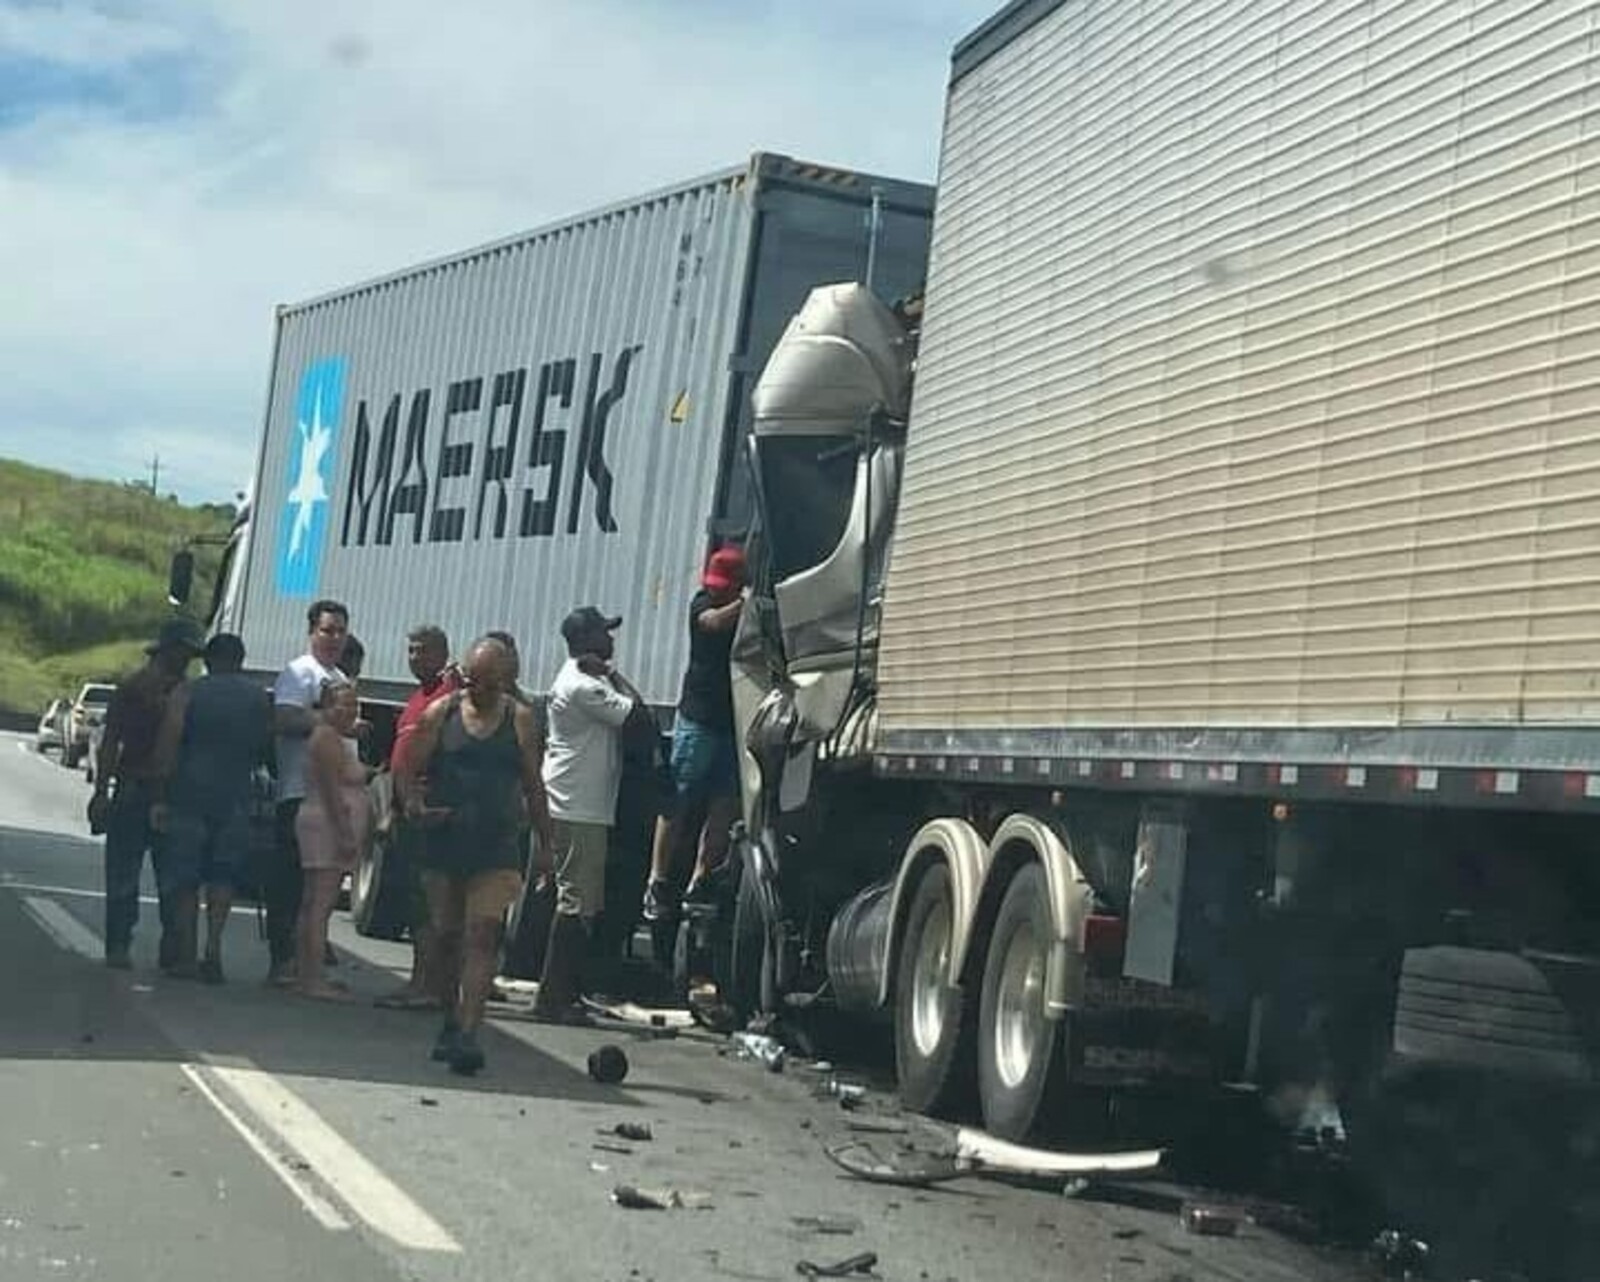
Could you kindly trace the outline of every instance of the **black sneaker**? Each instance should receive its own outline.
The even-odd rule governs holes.
[[[647,884],[642,905],[642,918],[648,922],[655,922],[664,919],[669,913],[670,884],[666,878],[651,878]]]
[[[129,949],[125,948],[107,948],[103,962],[107,968],[119,970],[132,970],[132,963]]]
[[[485,1057],[474,1032],[458,1032],[448,1061],[450,1070],[458,1075],[471,1076],[482,1070],[485,1064]]]
[[[452,1064],[462,1035],[460,1029],[452,1022],[444,1025],[439,1033],[431,1053],[431,1058],[436,1062]]]
[[[200,961],[198,967],[199,977],[203,983],[210,985],[220,985],[224,983],[225,979],[220,960],[213,958],[208,958]]]

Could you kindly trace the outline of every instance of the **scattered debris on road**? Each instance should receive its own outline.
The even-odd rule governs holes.
[[[629,1061],[621,1048],[611,1044],[606,1044],[591,1052],[587,1059],[587,1067],[590,1077],[597,1082],[607,1085],[615,1085],[621,1083],[626,1077],[629,1070]]]
[[[830,1160],[853,1176],[870,1182],[919,1187],[957,1178],[966,1173],[957,1165],[953,1154],[927,1154],[904,1148],[888,1158],[864,1141],[857,1140],[826,1147],[824,1151]]]
[[[763,1064],[770,1072],[779,1073],[783,1071],[787,1053],[783,1044],[773,1037],[753,1032],[734,1032],[729,1039],[736,1058],[755,1060]]]
[[[603,1129],[598,1133],[604,1136],[615,1136],[625,1140],[637,1142],[648,1142],[654,1139],[652,1128],[646,1123],[634,1122],[620,1122],[608,1129]]]
[[[848,1216],[828,1216],[802,1215],[791,1217],[792,1223],[805,1231],[826,1235],[850,1235],[860,1231],[864,1223],[856,1217]]]
[[[1371,1249],[1376,1262],[1386,1277],[1417,1279],[1426,1277],[1432,1249],[1428,1244],[1400,1230],[1390,1228],[1381,1231],[1373,1241]]]
[[[971,1174],[1007,1179],[1027,1179],[1066,1185],[1071,1192],[1081,1191],[1091,1178],[1107,1176],[1129,1177],[1156,1172],[1162,1162],[1162,1150],[1138,1150],[1120,1153],[1060,1153],[1009,1143],[968,1127],[958,1128],[953,1134],[930,1127],[920,1136],[901,1135],[890,1153],[863,1138],[825,1147],[826,1156],[851,1174],[868,1181],[918,1187]]]
[[[866,1100],[866,1088],[862,1085],[841,1080],[835,1077],[829,1077],[818,1090],[821,1097],[828,1098],[836,1098],[843,1109],[851,1111],[857,1108]]]
[[[1206,1236],[1235,1236],[1239,1229],[1244,1215],[1236,1208],[1196,1203],[1185,1203],[1180,1212],[1180,1221],[1188,1233]]]
[[[909,1128],[905,1123],[889,1120],[880,1121],[853,1119],[847,1123],[847,1130],[853,1133],[884,1135],[904,1135],[909,1133]]]
[[[868,1251],[830,1265],[820,1265],[808,1260],[797,1261],[796,1271],[803,1276],[818,1278],[844,1278],[859,1274],[870,1274],[876,1267],[878,1260],[876,1253]]]
[[[437,1107],[439,1103],[437,1099],[433,1097],[424,1096],[420,1098],[420,1104],[424,1107]]]
[[[710,1193],[669,1188],[646,1188],[629,1185],[619,1185],[614,1188],[611,1196],[614,1203],[625,1209],[646,1210],[675,1210],[679,1209],[700,1210],[711,1209],[714,1204]]]

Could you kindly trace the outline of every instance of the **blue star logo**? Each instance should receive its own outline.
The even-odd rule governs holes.
[[[342,356],[318,361],[304,372],[295,405],[295,421],[288,472],[289,486],[280,515],[277,536],[276,583],[281,595],[307,598],[317,592],[337,456],[334,449],[339,435],[347,362]]]

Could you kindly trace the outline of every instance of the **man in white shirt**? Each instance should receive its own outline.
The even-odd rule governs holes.
[[[295,929],[303,885],[295,831],[295,818],[306,791],[306,762],[308,739],[318,720],[316,709],[324,683],[342,684],[347,680],[338,668],[348,637],[348,610],[341,602],[318,599],[307,610],[309,633],[307,652],[291,661],[279,674],[274,687],[274,722],[277,778],[277,836],[275,856],[263,879],[270,964],[268,982],[283,985],[294,981]]]
[[[535,1016],[555,1022],[585,1022],[577,1003],[581,990],[581,972],[594,919],[603,907],[606,859],[622,775],[622,727],[643,703],[640,693],[614,669],[614,633],[622,621],[588,605],[570,613],[560,627],[570,654],[550,690],[543,778],[554,829],[554,849],[543,853],[545,866],[555,871],[557,902]]]

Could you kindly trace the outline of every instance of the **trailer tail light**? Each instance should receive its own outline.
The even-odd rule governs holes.
[[[1087,973],[1096,977],[1115,977],[1121,973],[1126,939],[1126,924],[1123,918],[1109,914],[1091,914],[1086,918],[1083,938]]]

